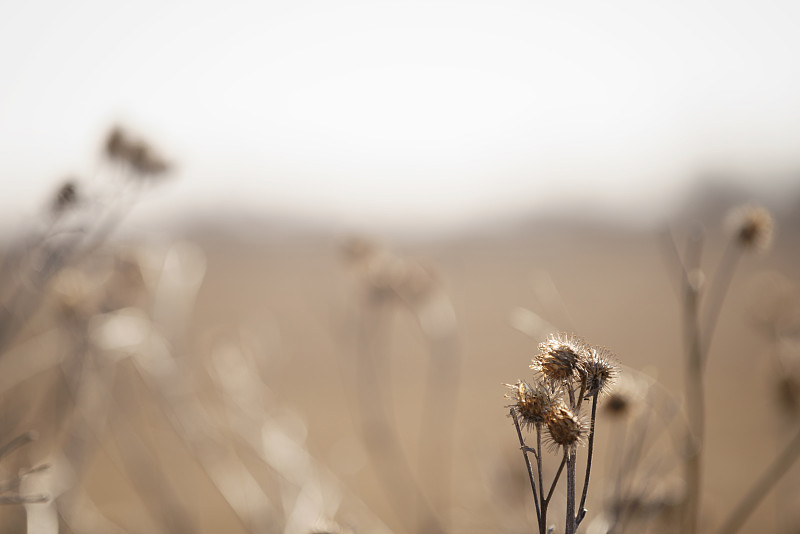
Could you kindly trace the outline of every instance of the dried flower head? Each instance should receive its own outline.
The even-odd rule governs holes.
[[[164,174],[171,169],[169,163],[147,143],[141,140],[132,138],[125,130],[117,126],[112,129],[106,139],[104,149],[105,155],[111,160],[127,166],[139,177],[152,177]]]
[[[54,199],[53,198],[52,210],[53,214],[58,214],[62,213],[67,209],[73,206],[78,201],[78,187],[76,181],[71,178],[64,182],[58,190]]]
[[[623,416],[629,412],[631,405],[631,398],[622,392],[611,392],[603,405],[604,412],[613,417],[619,417]]]
[[[774,221],[769,211],[759,205],[745,205],[735,209],[728,215],[727,223],[737,244],[744,249],[749,249],[761,251],[768,249],[772,242],[774,235]]]
[[[540,373],[549,383],[557,385],[569,381],[578,370],[580,365],[586,358],[587,346],[581,338],[563,333],[555,335],[550,335],[549,339],[539,345],[539,352],[530,367]]]
[[[155,152],[151,146],[142,141],[138,141],[131,144],[128,148],[128,162],[135,171],[142,176],[155,176],[163,174],[169,170],[169,164],[159,155]]]
[[[644,381],[626,373],[620,377],[613,390],[607,394],[601,408],[602,412],[606,415],[613,418],[624,418],[637,408],[641,408],[647,393],[648,386]]]
[[[569,447],[581,444],[588,431],[588,425],[576,414],[564,404],[560,403],[547,413],[546,422],[549,437],[553,445],[560,447]]]
[[[548,415],[558,404],[553,394],[552,390],[543,384],[539,383],[532,386],[526,382],[521,380],[514,384],[504,384],[512,391],[505,396],[514,402],[513,407],[521,420],[521,424],[529,429],[537,425],[546,423]]]
[[[107,136],[104,147],[105,155],[112,160],[123,160],[127,158],[128,146],[129,146],[128,137],[125,131],[120,126],[114,126]]]
[[[587,349],[586,356],[580,363],[580,373],[582,377],[586,382],[586,389],[585,396],[590,397],[596,394],[607,393],[613,381],[618,373],[618,366],[614,355],[608,350],[604,348],[591,347]]]

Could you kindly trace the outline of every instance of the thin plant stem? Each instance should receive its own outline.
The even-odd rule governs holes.
[[[686,446],[685,473],[687,488],[684,515],[684,532],[691,534],[696,533],[700,504],[701,490],[702,456],[705,422],[705,413],[702,348],[699,321],[699,306],[702,288],[687,277],[684,291],[684,328],[687,357],[686,364],[686,380],[685,384],[689,429]],[[702,248],[702,236],[698,233],[691,236],[687,245],[686,266],[690,269],[699,265]]]
[[[673,289],[677,298],[681,298],[683,293],[683,289],[688,281],[688,273],[677,246],[676,239],[671,229],[667,227],[663,230],[660,242],[662,246],[663,259],[669,272],[675,269],[680,271],[680,277],[676,280],[671,277],[669,279],[673,285]]]
[[[542,461],[541,432],[541,423],[536,423],[536,440],[537,438],[536,448],[537,452],[536,457],[537,461],[538,483],[540,495],[542,502],[541,504],[542,514],[540,521],[540,530],[542,529],[542,525],[546,525],[546,504],[544,500],[544,491],[542,469],[543,462]]]
[[[527,468],[537,514],[537,521],[541,524],[542,520],[541,513],[535,480],[533,475],[531,463],[528,456],[528,449],[525,444],[514,408],[510,408],[510,413],[519,439],[520,445]],[[536,452],[537,463],[540,462],[539,456],[539,452]]]
[[[627,420],[618,424],[621,428],[611,434],[614,436],[614,446],[608,448],[609,453],[607,464],[612,467],[607,472],[616,474],[613,481],[612,502],[616,505],[611,507],[613,514],[609,532],[618,532],[616,526],[620,521],[622,510],[616,503],[622,502],[623,490],[623,469],[626,464],[623,460],[626,456],[625,452],[627,442],[628,428],[632,423]]]
[[[573,445],[569,449],[566,466],[567,470],[567,490],[565,534],[574,534],[577,527],[575,508],[576,486],[576,464],[577,448]],[[585,393],[586,385],[585,380],[581,380],[579,394],[575,398],[575,392],[571,386],[568,390],[571,408],[575,413],[579,412]]]
[[[594,393],[592,400],[592,404],[590,428],[588,443],[588,447],[586,469],[581,499],[578,509],[576,520],[576,527],[579,526],[586,514],[585,505],[588,491],[592,462],[594,438],[596,414],[598,394]]]
[[[568,448],[567,464],[567,492],[565,534],[575,534],[576,525],[575,516],[575,500],[576,482],[575,478],[576,472],[576,456],[577,448],[573,445]]]
[[[709,351],[724,300],[726,296],[741,255],[741,249],[737,244],[735,240],[731,240],[726,247],[718,268],[711,282],[711,286],[707,293],[706,313],[701,343],[701,348],[703,364],[707,361]]]
[[[402,448],[397,430],[391,423],[394,415],[385,407],[390,404],[391,388],[384,386],[391,381],[377,369],[377,365],[385,360],[390,312],[385,303],[378,301],[368,301],[362,310],[358,334],[356,379],[363,438],[367,446],[368,453],[385,492],[399,518],[407,523],[406,527],[416,531],[441,532],[445,531],[414,477],[407,457]],[[408,517],[408,510],[414,510],[412,499],[416,501],[417,525],[412,524],[414,519]]]
[[[426,474],[425,486],[429,489],[428,496],[435,509],[444,511],[450,508],[452,473],[452,456],[449,452],[454,448],[454,416],[458,407],[458,388],[460,365],[460,357],[458,343],[455,334],[450,334],[440,340],[422,330],[429,343],[429,354],[426,377],[426,407],[421,418],[419,442],[419,474]],[[446,524],[448,518],[442,518]]]
[[[49,501],[49,496],[42,494],[36,494],[34,495],[12,495],[0,496],[0,505],[11,504],[43,503]]]
[[[15,450],[35,440],[37,435],[34,432],[28,431],[12,439],[12,440],[0,447],[0,459]]]
[[[688,332],[688,351],[686,385],[687,407],[690,428],[687,437],[686,464],[685,463],[687,488],[686,503],[686,533],[692,534],[696,532],[697,520],[700,502],[701,469],[705,422],[705,410],[702,357],[700,346],[699,331],[696,324],[697,314],[697,294],[690,289],[687,299],[685,313]]]
[[[586,389],[587,385],[585,380],[582,380],[580,390],[578,397],[577,403],[574,408],[573,412],[577,413],[579,412],[586,393]]]
[[[751,487],[749,491],[733,510],[721,527],[716,531],[720,534],[732,534],[738,531],[744,524],[747,519],[767,494],[787,472],[800,455],[800,430],[782,452],[767,469],[760,479]]]
[[[546,523],[546,519],[547,509],[554,493],[555,488],[567,461],[568,451],[565,449],[563,457],[558,469],[555,475],[546,499],[543,500],[542,511],[542,522],[540,522],[540,534],[546,534],[547,530]]]
[[[639,469],[646,448],[645,446],[651,426],[649,417],[643,416],[635,421],[627,424],[623,429],[621,443],[627,443],[629,434],[633,434],[631,446],[620,450],[620,467],[616,493],[621,501],[628,502],[617,510],[614,525],[621,525],[618,531],[615,527],[612,532],[624,532],[627,524],[630,520],[635,507],[635,487],[634,473]],[[635,424],[635,429],[629,426]],[[643,480],[649,480],[646,476]]]

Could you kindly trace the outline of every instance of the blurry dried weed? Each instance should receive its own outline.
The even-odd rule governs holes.
[[[712,277],[703,276],[700,261],[704,247],[702,230],[698,228],[689,234],[684,254],[679,254],[673,238],[671,251],[680,267],[683,284],[683,325],[687,358],[685,402],[689,428],[686,439],[686,450],[683,461],[687,489],[681,513],[684,531],[691,534],[697,531],[701,508],[700,482],[702,473],[705,426],[705,367],[721,310],[738,263],[745,252],[766,250],[773,242],[775,224],[770,213],[762,207],[747,205],[732,210],[726,220],[730,237],[717,269]],[[732,510],[720,528],[719,533],[734,532],[741,528],[747,518],[800,454],[800,428],[798,432],[763,475],[746,493],[742,500]],[[778,385],[791,396],[791,384]],[[767,329],[773,329],[770,320],[766,318]]]
[[[270,391],[260,379],[254,360],[239,347],[226,343],[218,346],[214,352],[209,372],[222,395],[228,428],[238,449],[243,447],[265,464],[275,475],[258,481],[265,488],[266,498],[247,499],[250,505],[269,506],[272,518],[260,528],[253,528],[251,532],[261,532],[265,526],[282,526],[280,531],[297,534],[312,532],[349,532],[353,529],[362,529],[368,532],[388,532],[387,528],[358,500],[348,493],[332,472],[324,468],[313,459],[304,446],[305,425],[290,413],[272,415],[263,407]],[[230,476],[230,466],[220,465],[209,473]],[[244,463],[238,470],[244,469]]]
[[[565,533],[574,534],[587,514],[585,507],[591,472],[598,398],[610,391],[619,367],[614,356],[605,348],[594,347],[581,338],[565,333],[549,335],[547,340],[539,344],[539,350],[530,366],[536,373],[532,384],[522,381],[506,385],[511,391],[507,396],[513,403],[509,406],[527,469],[534,500],[539,533],[544,534],[551,530],[547,519],[548,509],[559,479],[565,467],[567,479]],[[543,480],[543,436],[553,452],[562,451],[562,459],[547,491]],[[576,511],[576,460],[578,447],[584,446],[588,448],[582,494]],[[587,422],[582,413],[583,400],[592,399],[591,415]],[[527,445],[522,433],[523,427],[527,432],[535,431],[536,441],[534,446]],[[528,453],[533,453],[536,463],[536,477],[529,458]]]
[[[16,476],[6,479],[0,480],[0,505],[7,504],[30,504],[47,502],[50,497],[46,494],[31,492],[22,487],[26,478],[49,468],[48,464],[42,464],[32,468],[24,468],[19,470]],[[36,440],[38,436],[35,432],[28,431],[14,438],[0,447],[0,461],[16,450]]]
[[[71,532],[123,532],[131,529],[155,532],[194,532],[200,530],[208,507],[229,507],[245,532],[277,532],[304,534],[312,531],[388,533],[388,529],[342,487],[334,475],[315,462],[305,447],[302,421],[290,419],[276,406],[250,351],[234,342],[215,345],[204,377],[198,374],[197,358],[181,358],[177,350],[186,344],[176,313],[190,313],[206,267],[203,253],[190,243],[175,243],[166,248],[144,247],[97,253],[60,273],[52,287],[52,316],[58,336],[50,349],[57,357],[49,361],[46,371],[52,377],[53,391],[64,389],[70,401],[57,407],[58,396],[39,404],[32,421],[56,420],[55,429],[49,430],[44,454],[48,464],[47,476],[24,471],[22,484],[7,483],[5,492],[21,486],[27,493],[8,495],[7,502],[35,503],[26,505],[28,532],[59,533],[59,521]],[[137,520],[115,524],[105,515],[104,498],[91,490],[98,475],[92,467],[99,457],[110,457],[124,479],[113,481],[133,492],[141,503],[125,503]],[[164,454],[169,449],[198,467],[211,483],[211,490],[188,488],[176,460]],[[39,346],[23,347],[2,361],[1,372],[16,361],[36,359]],[[12,383],[14,387],[32,382],[43,373],[39,367]],[[213,394],[203,380],[214,385]],[[100,474],[109,485],[108,474]]]
[[[213,531],[217,513],[234,515],[239,532],[306,534],[310,532],[390,532],[361,502],[351,496],[331,472],[319,465],[305,449],[303,423],[275,404],[252,354],[237,344],[218,344],[204,370],[188,336],[188,320],[205,273],[205,256],[198,247],[184,241],[163,246],[110,244],[108,237],[138,199],[138,191],[169,170],[166,161],[148,144],[117,127],[107,136],[103,149],[107,169],[117,177],[91,186],[70,178],[59,188],[49,206],[42,233],[27,237],[3,256],[0,322],[0,397],[8,408],[0,420],[3,435],[21,435],[0,449],[0,465],[17,475],[0,479],[0,503],[25,505],[23,522],[2,521],[0,531],[48,534],[61,532],[120,533],[129,531],[178,532]],[[109,499],[105,487],[127,496]],[[29,469],[27,456],[44,461]],[[43,435],[32,445],[33,428]],[[23,446],[27,457],[10,453]]]
[[[135,163],[130,155],[123,157],[132,146],[127,134],[116,127],[109,135],[105,145],[105,155],[117,161],[121,158],[128,162],[127,169],[122,171],[125,181],[105,180],[95,192],[75,178],[69,178],[58,188],[48,206],[49,217],[42,232],[29,235],[5,252],[0,270],[1,283],[0,296],[3,305],[0,309],[0,354],[7,350],[39,307],[53,279],[66,267],[80,263],[109,238],[111,234],[138,199],[135,191],[127,186],[151,175],[162,175],[168,168],[152,149],[146,149],[146,164]]]
[[[119,126],[115,126],[109,133],[105,142],[105,155],[110,161],[118,164],[129,171],[131,177],[142,179],[152,179],[164,176],[170,169],[170,164],[146,141],[134,137],[126,130]]]
[[[608,421],[609,429],[608,458],[606,462],[606,491],[603,510],[587,528],[587,532],[620,534],[624,532],[672,532],[680,528],[680,507],[684,499],[684,486],[675,472],[679,466],[680,444],[686,429],[676,417],[680,410],[680,402],[652,378],[628,368],[606,398],[600,414]]]
[[[453,421],[457,405],[457,391],[460,359],[454,309],[441,281],[432,269],[419,262],[400,257],[366,239],[357,237],[347,240],[342,247],[343,256],[356,273],[360,296],[357,314],[357,333],[355,370],[358,408],[364,440],[374,467],[398,515],[404,518],[408,531],[443,532],[449,520],[441,515],[450,506],[451,452],[454,432]],[[400,435],[393,422],[395,418],[391,408],[392,380],[389,371],[388,356],[391,316],[402,307],[412,312],[429,347],[429,352],[423,414],[420,419],[419,468],[415,474],[403,449]]]
[[[777,419],[775,436],[780,444],[800,429],[800,284],[775,271],[766,271],[754,277],[750,285],[748,310],[752,321],[762,338],[763,353],[761,360],[770,366],[770,389]],[[787,471],[778,485],[776,496],[778,528],[784,532],[791,532],[791,525],[797,524],[796,497],[800,489],[800,478],[796,467]]]
[[[698,227],[689,232],[684,251],[679,252],[673,238],[670,243],[672,255],[682,274],[683,326],[687,358],[685,400],[680,404],[654,381],[641,375],[621,380],[615,390],[607,395],[602,410],[613,427],[608,468],[613,482],[603,510],[586,529],[592,533],[664,531],[696,532],[701,509],[700,488],[705,426],[705,367],[722,307],[738,263],[745,253],[766,251],[774,240],[775,224],[768,210],[751,204],[731,211],[725,222],[730,237],[715,272],[710,276],[700,267],[705,235]],[[606,377],[604,352],[594,351],[581,339],[561,333],[543,343],[531,367],[538,373],[535,381],[511,384],[512,411],[527,465],[541,531],[547,528],[545,517],[547,499],[540,479],[537,483],[528,453],[541,461],[541,438],[535,448],[523,444],[522,429],[549,432],[548,441],[565,449],[583,442],[580,419],[580,399],[601,388]],[[800,405],[799,357],[800,291],[783,281],[772,300],[752,307],[760,328],[767,334],[776,370],[774,392],[787,421],[794,421]],[[800,430],[792,423],[797,432],[758,481],[754,484],[720,527],[719,533],[737,531],[757,505],[800,455]],[[532,336],[548,325],[538,314],[519,308],[511,317],[514,327]],[[562,460],[567,472],[567,510],[566,532],[574,532],[579,513],[569,513],[574,484],[568,455]],[[542,412],[544,406],[559,406],[545,401],[540,388],[548,388],[565,400],[560,408],[549,407],[550,413],[561,414],[557,425]],[[686,408],[687,422],[674,418],[682,404]],[[764,302],[764,290],[755,291]],[[678,468],[683,471],[683,477],[675,477]]]
[[[774,238],[774,230],[775,224],[770,212],[760,205],[745,205],[736,208],[728,214],[726,224],[735,244],[744,249],[752,249],[758,251],[765,251],[770,247]]]
[[[48,205],[41,229],[31,234],[17,236],[18,240],[6,249],[0,267],[0,359],[6,369],[13,369],[2,389],[8,391],[36,373],[58,362],[73,382],[80,376],[86,380],[91,368],[84,360],[88,347],[85,332],[91,317],[98,312],[103,298],[96,288],[103,283],[85,270],[135,200],[124,185],[108,181],[96,192],[71,176],[58,187]],[[45,502],[44,497],[9,494],[0,497],[1,502],[26,504],[29,531],[47,532],[58,526],[46,511],[55,509],[60,492],[50,489],[52,500]],[[61,332],[68,337],[58,351],[73,352],[73,357],[63,361],[51,354],[35,354],[19,359],[28,352],[28,347],[50,332]],[[59,467],[55,465],[51,470],[36,469],[21,471],[19,476],[3,483],[4,491],[17,491],[20,487],[39,488],[43,480],[56,478]],[[55,328],[48,332],[43,308],[55,310]],[[63,424],[74,417],[66,403],[56,410],[64,416],[58,423]],[[31,440],[19,440],[31,434],[27,431],[9,443],[18,445]],[[32,399],[31,414],[43,403],[43,399]],[[110,189],[113,202],[107,202],[105,189]],[[128,178],[135,179],[142,172],[136,170]],[[73,397],[76,407],[80,406],[80,398]],[[34,418],[24,424],[37,424]],[[2,428],[6,433],[12,428]],[[151,157],[151,167],[155,160]]]
[[[70,178],[64,182],[58,190],[52,202],[51,211],[53,215],[57,217],[67,210],[72,208],[78,203],[79,197],[79,191],[77,182],[74,178]]]

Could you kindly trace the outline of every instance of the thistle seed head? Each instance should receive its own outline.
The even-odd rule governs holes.
[[[579,370],[582,363],[586,358],[587,346],[583,340],[577,336],[562,333],[555,335],[550,335],[549,339],[539,345],[539,352],[530,367],[540,373],[551,385],[559,385],[568,382]]]
[[[76,182],[74,179],[70,178],[60,186],[53,201],[51,210],[53,214],[60,214],[75,205],[78,199],[78,187]]]
[[[128,147],[128,162],[134,170],[142,176],[154,176],[163,174],[169,170],[169,164],[159,155],[155,152],[151,146],[144,142],[139,141],[132,144]]]
[[[132,138],[128,132],[117,126],[112,129],[106,138],[104,149],[106,157],[110,160],[128,166],[139,178],[148,177],[154,177],[165,173],[170,170],[170,164],[147,143],[141,140]]]
[[[637,380],[635,376],[626,374],[621,376],[618,382],[614,385],[614,389],[606,395],[605,400],[601,406],[602,413],[611,418],[624,418],[634,411],[642,408],[647,392],[647,386],[642,380]]]
[[[607,398],[603,406],[603,411],[611,416],[618,417],[624,416],[630,409],[631,399],[623,393],[619,392],[612,392]]]
[[[526,382],[521,380],[514,384],[505,384],[511,391],[511,393],[506,394],[506,398],[511,399],[514,403],[512,406],[521,420],[522,426],[531,429],[537,425],[546,423],[548,415],[558,404],[550,388],[540,383],[533,386]]]
[[[112,160],[122,160],[127,158],[128,143],[129,143],[127,134],[120,126],[114,126],[107,136],[104,147],[105,155]]]
[[[742,249],[763,251],[769,248],[774,238],[774,221],[769,211],[762,206],[754,205],[745,205],[737,208],[730,212],[727,219],[727,223],[735,241]]]
[[[560,403],[547,414],[546,421],[549,437],[553,445],[557,447],[569,447],[581,444],[588,431],[588,425],[576,414],[572,411],[564,404]]]
[[[582,377],[586,382],[585,393],[585,397],[590,397],[596,394],[600,395],[608,392],[612,383],[618,374],[618,367],[615,356],[608,349],[592,347],[586,351],[586,356],[580,363],[580,373]]]

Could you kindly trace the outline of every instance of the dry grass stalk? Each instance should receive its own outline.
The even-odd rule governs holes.
[[[450,507],[451,452],[454,434],[453,417],[457,407],[457,389],[460,358],[454,310],[440,280],[432,269],[416,261],[401,258],[364,239],[354,238],[345,243],[343,250],[346,258],[358,272],[361,293],[356,350],[356,384],[359,397],[357,401],[364,439],[374,466],[398,516],[403,518],[409,531],[442,532],[448,530],[441,512]],[[419,468],[416,475],[403,449],[391,408],[392,381],[389,371],[388,354],[391,320],[399,305],[412,312],[428,345],[429,353],[425,391],[425,410],[420,419]]]
[[[705,425],[705,367],[724,300],[742,254],[751,251],[765,251],[772,242],[774,235],[774,222],[769,212],[761,207],[750,205],[733,210],[726,220],[730,237],[715,275],[707,282],[700,269],[700,259],[703,248],[702,233],[698,231],[692,233],[687,243],[687,249],[680,261],[683,283],[683,309],[685,344],[687,356],[686,381],[686,404],[689,426],[684,464],[687,489],[683,511],[683,530],[691,534],[697,531],[701,505],[701,488]],[[733,511],[722,531],[731,532],[740,527],[762,497],[778,480],[778,469],[792,464],[798,455],[796,439],[791,442],[764,476]]]

